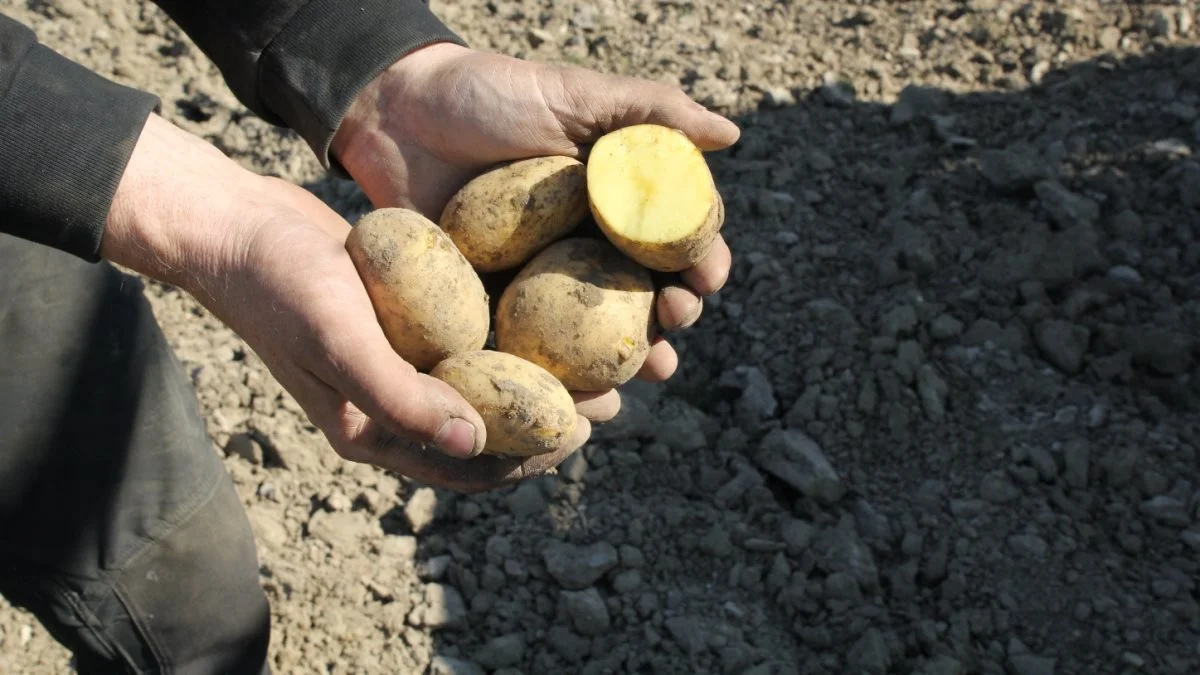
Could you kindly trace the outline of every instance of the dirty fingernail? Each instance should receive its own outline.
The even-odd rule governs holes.
[[[470,458],[479,453],[476,447],[476,429],[472,424],[460,418],[451,418],[441,426],[433,442],[448,455],[461,458]]]

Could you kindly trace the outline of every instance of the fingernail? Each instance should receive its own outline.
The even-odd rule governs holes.
[[[461,458],[470,458],[479,453],[476,447],[476,429],[472,424],[460,418],[450,418],[439,430],[433,442],[448,455]]]

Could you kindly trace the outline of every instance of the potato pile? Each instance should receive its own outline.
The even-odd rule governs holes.
[[[345,245],[369,295],[381,327],[395,351],[419,370],[450,384],[481,414],[488,431],[485,453],[520,457],[552,452],[574,433],[577,419],[571,392],[607,391],[629,381],[642,367],[654,339],[656,286],[651,272],[677,272],[692,267],[708,253],[725,218],[723,204],[703,154],[682,132],[647,123],[613,131],[596,141],[585,163],[571,157],[540,157],[504,163],[471,180],[448,202],[437,224],[417,212],[401,208],[380,208],[358,220]],[[516,272],[499,297],[494,316],[481,273]],[[602,237],[581,236],[577,232],[590,215]]]

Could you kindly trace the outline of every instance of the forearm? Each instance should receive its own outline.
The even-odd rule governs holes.
[[[97,260],[101,236],[113,197],[148,114],[158,105],[156,97],[110,82],[41,45],[28,27],[0,14],[0,231],[63,250],[92,261]]]
[[[218,66],[235,97],[264,120],[293,129],[302,136],[325,166],[331,166],[330,145],[343,117],[362,88],[387,67],[415,49],[436,42],[463,42],[435,17],[422,0],[270,0],[248,3],[243,0],[155,0]]]

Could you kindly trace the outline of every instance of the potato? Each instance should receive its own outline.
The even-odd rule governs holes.
[[[417,212],[400,208],[384,208],[369,213],[358,221],[348,237],[345,246],[364,284],[384,333],[395,351],[418,370],[425,372],[451,355],[483,348],[490,329],[489,298],[479,277],[446,234],[434,223]]]
[[[487,440],[484,450],[486,454],[513,456],[530,456],[549,453],[561,448],[575,431],[578,418],[572,397],[562,384],[543,368],[511,354],[487,350],[480,350],[454,355],[441,362],[429,374],[445,382],[461,394],[480,414],[485,424]]]
[[[498,305],[495,324],[496,348],[542,366],[572,391],[605,391],[632,379],[648,356],[653,336],[655,288],[650,271],[627,258],[605,240],[574,237],[556,242],[534,257],[502,292]]]
[[[548,156],[516,161],[483,173],[463,186],[445,207],[439,222],[474,268],[481,272],[494,272],[517,267],[551,243],[565,236],[588,215],[585,165],[577,159],[561,156]]]
[[[646,267],[662,272],[678,272],[692,267],[707,255],[724,221],[723,204],[703,154],[683,133],[665,126],[640,124],[613,131],[601,137],[591,150],[587,163],[587,185],[590,209],[601,230],[620,251]]]

